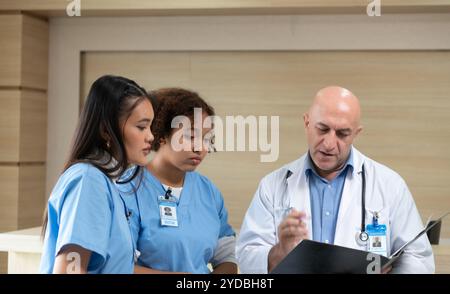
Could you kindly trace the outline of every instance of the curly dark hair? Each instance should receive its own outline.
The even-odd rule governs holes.
[[[154,136],[154,140],[152,144],[152,149],[155,151],[159,151],[161,139],[167,138],[171,135],[173,130],[171,126],[171,123],[174,118],[178,116],[185,116],[193,120],[194,116],[194,108],[201,108],[207,115],[211,116],[215,115],[214,108],[208,104],[195,92],[180,88],[163,88],[147,93],[156,102],[155,115],[151,128],[152,133]]]

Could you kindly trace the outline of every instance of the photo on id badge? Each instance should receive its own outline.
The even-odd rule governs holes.
[[[368,234],[369,238],[367,246],[368,246],[368,251],[382,255],[387,256],[386,243],[386,225],[384,224],[372,224],[374,223],[367,225],[366,230]]]
[[[168,216],[172,216],[172,209],[170,207],[166,206],[165,208],[164,206],[164,215]]]
[[[177,217],[176,204],[172,202],[161,202],[159,205],[160,211],[160,215],[161,225],[164,226],[170,226],[177,227],[178,225]]]

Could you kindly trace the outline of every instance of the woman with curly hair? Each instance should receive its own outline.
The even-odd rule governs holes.
[[[149,93],[157,101],[156,114],[151,128],[155,138],[151,148],[155,151],[152,161],[147,165],[142,184],[137,193],[137,207],[141,220],[135,218],[135,231],[138,231],[137,248],[140,253],[136,268],[136,273],[166,273],[171,272],[210,273],[209,263],[215,273],[237,273],[235,254],[235,233],[228,223],[228,215],[221,192],[208,178],[195,171],[207,154],[209,150],[213,149],[211,131],[212,126],[208,127],[205,121],[214,115],[214,110],[197,93],[177,88],[168,88]],[[194,121],[194,115],[201,120],[200,129]],[[185,118],[184,124],[178,124],[180,118]]]

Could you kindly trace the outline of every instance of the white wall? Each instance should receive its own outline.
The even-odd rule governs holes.
[[[103,18],[54,18],[50,20],[50,29],[48,106],[47,195],[49,194],[60,172],[67,154],[78,116],[80,92],[80,51],[148,51],[225,50],[450,50],[450,14],[429,14],[403,15],[383,15],[379,17],[369,17],[365,15],[277,16],[231,16],[183,17]]]

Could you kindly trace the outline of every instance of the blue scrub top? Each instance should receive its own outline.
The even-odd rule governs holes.
[[[228,213],[225,207],[222,195],[216,186],[207,178],[196,172],[188,172],[185,177],[183,189],[177,207],[178,227],[161,226],[160,219],[158,197],[164,195],[165,191],[161,182],[146,169],[143,180],[137,190],[137,202],[131,197],[126,198],[129,209],[133,211],[132,226],[137,244],[137,250],[141,253],[137,264],[158,270],[197,273],[209,273],[208,264],[213,257],[219,239],[226,236],[232,236],[236,234],[228,223]]]
[[[88,273],[133,273],[134,265],[134,248],[129,225],[125,213],[124,203],[113,181],[93,165],[85,163],[78,163],[73,165],[62,174],[52,192],[48,202],[48,223],[44,241],[43,251],[40,268],[40,273],[52,273],[56,256],[65,245],[74,244],[82,247],[92,252],[88,267]]]

